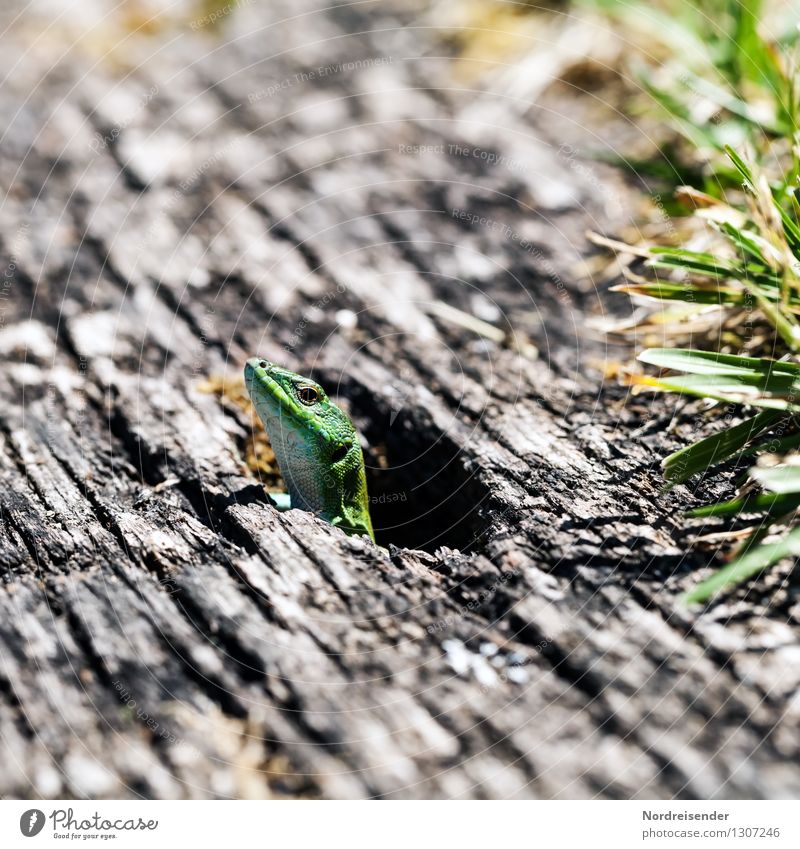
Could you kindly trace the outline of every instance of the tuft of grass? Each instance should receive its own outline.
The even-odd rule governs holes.
[[[695,207],[694,217],[711,230],[713,236],[711,248],[701,251],[678,246],[658,245],[646,249],[630,250],[633,254],[646,257],[646,269],[652,272],[650,277],[634,276],[614,290],[656,301],[680,302],[686,306],[686,315],[706,313],[710,306],[723,309],[749,328],[755,313],[771,325],[786,351],[796,352],[800,344],[800,209],[796,193],[796,177],[770,181],[754,163],[749,164],[733,149],[727,148],[726,153],[740,179],[744,200],[739,203],[717,199],[683,186],[681,192]]]
[[[666,118],[683,145],[677,157],[663,150],[668,177],[688,176],[692,184],[714,194],[736,182],[737,175],[724,155],[727,146],[752,148],[761,160],[769,156],[792,159],[793,151],[790,142],[795,136],[797,111],[796,58],[799,33],[796,23],[800,10],[797,3],[781,4],[759,0],[708,0],[702,4],[688,0],[659,0],[649,3],[620,0],[579,0],[580,4],[612,18],[623,27],[631,43],[644,45],[640,51],[632,50],[628,61],[646,96],[644,103]]]
[[[800,552],[800,527],[796,518],[800,503],[800,437],[796,421],[800,406],[800,208],[794,187],[785,178],[769,181],[758,167],[727,147],[729,161],[741,180],[743,199],[739,204],[690,193],[697,205],[696,214],[710,224],[716,236],[708,250],[700,251],[670,246],[630,249],[635,256],[645,257],[645,275],[617,289],[636,297],[663,302],[677,302],[687,307],[686,320],[695,312],[717,309],[735,318],[731,326],[741,329],[758,320],[772,329],[768,357],[761,351],[749,355],[668,347],[646,349],[637,359],[659,370],[659,374],[631,374],[628,382],[644,388],[668,391],[757,409],[750,418],[679,450],[664,460],[664,476],[669,485],[681,484],[722,464],[760,454],[762,464],[750,469],[742,495],[688,512],[691,518],[754,516],[759,520],[730,563],[687,595],[688,603],[704,602],[718,592],[747,579],[780,560]],[[745,351],[748,340],[729,335],[729,345]]]

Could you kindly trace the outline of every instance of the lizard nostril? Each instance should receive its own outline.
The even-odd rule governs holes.
[[[267,366],[267,362],[263,360],[262,359],[259,363],[259,367],[264,368],[268,367]]]

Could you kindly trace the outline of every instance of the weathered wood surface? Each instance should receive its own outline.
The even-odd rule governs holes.
[[[780,797],[800,794],[799,589],[784,570],[699,614],[682,608],[677,598],[703,571],[704,555],[689,554],[679,512],[689,493],[660,494],[658,459],[694,428],[667,399],[631,399],[601,376],[608,343],[587,329],[588,316],[625,306],[606,298],[579,271],[588,227],[614,233],[639,207],[612,171],[576,160],[562,144],[589,144],[609,129],[575,123],[566,89],[533,104],[513,65],[464,83],[421,2],[359,3],[316,12],[312,3],[273,1],[236,7],[220,26],[174,26],[147,24],[127,41],[98,2],[58,20],[23,14],[5,36],[0,231],[5,270],[1,311],[0,502],[0,794],[93,797]],[[252,426],[246,411],[201,389],[214,376],[235,374],[252,351],[314,372],[347,403],[369,444],[370,482],[383,549],[345,536],[305,513],[277,514],[245,462]],[[436,311],[440,301],[514,331],[539,347],[539,361],[464,329]]]

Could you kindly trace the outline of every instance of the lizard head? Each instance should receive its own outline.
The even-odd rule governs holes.
[[[251,358],[246,363],[244,371],[246,387],[255,407],[267,430],[279,463],[283,468],[282,453],[290,466],[294,457],[301,452],[335,473],[339,470],[345,473],[351,464],[361,464],[361,454],[357,433],[347,414],[331,401],[320,385],[309,379],[261,358]]]

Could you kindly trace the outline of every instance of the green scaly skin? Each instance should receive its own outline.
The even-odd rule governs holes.
[[[251,358],[246,363],[244,373],[247,390],[257,412],[265,427],[290,494],[291,507],[312,511],[350,535],[367,534],[375,541],[370,517],[363,457],[357,432],[348,416],[329,400],[323,389],[311,380],[263,359]]]

